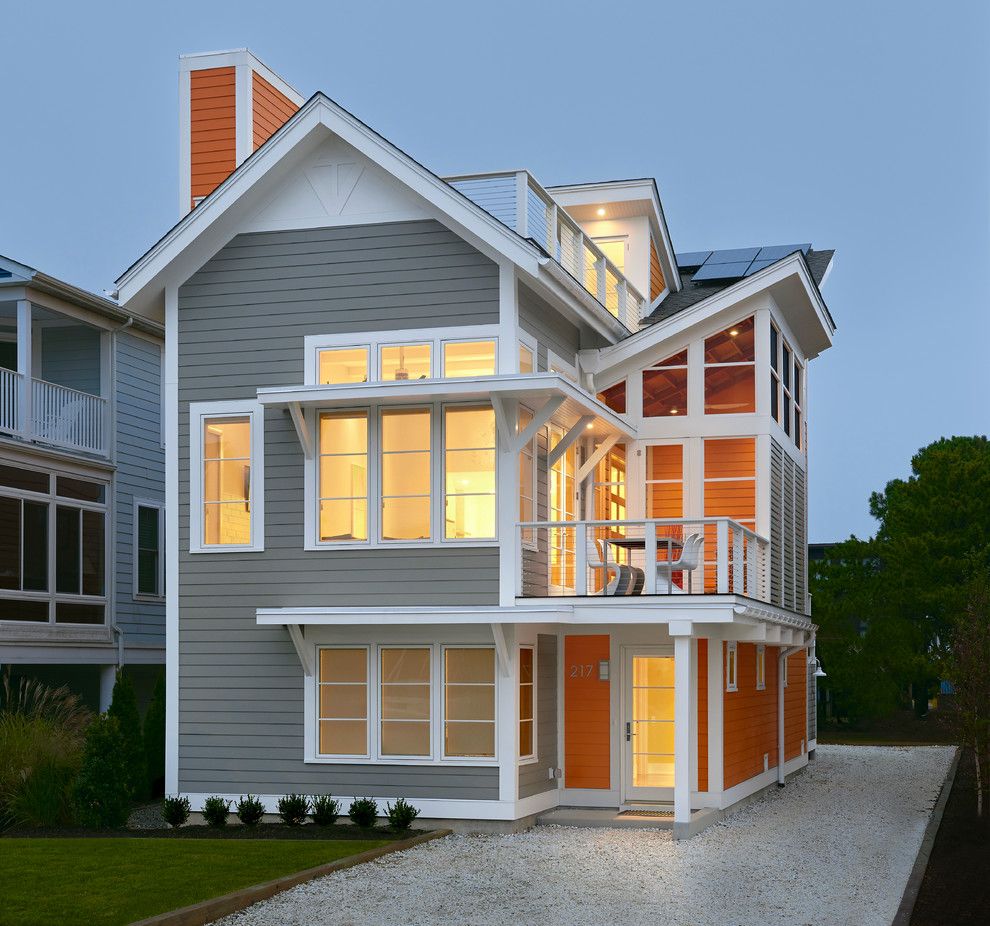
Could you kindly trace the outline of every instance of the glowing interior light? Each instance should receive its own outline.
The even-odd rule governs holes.
[[[739,333],[738,329],[733,328],[729,331],[729,335],[732,337],[736,337]]]
[[[604,207],[599,207],[597,210],[597,214],[600,218],[605,216],[605,211]]]
[[[669,411],[671,415],[676,415],[678,414],[678,410],[677,408],[673,408]]]

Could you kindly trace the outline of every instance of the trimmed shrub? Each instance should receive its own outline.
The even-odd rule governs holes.
[[[78,822],[85,827],[104,828],[123,826],[128,817],[132,798],[129,770],[124,757],[125,741],[116,718],[106,714],[95,718],[87,733],[82,764],[73,786],[73,798]]]
[[[143,740],[147,779],[147,793],[154,798],[164,795],[165,777],[165,731],[166,709],[166,688],[164,672],[158,678],[144,720]]]
[[[242,824],[249,826],[255,825],[261,821],[265,811],[264,804],[257,798],[249,794],[240,798],[236,805],[236,814]]]
[[[312,800],[312,818],[314,823],[321,826],[329,826],[334,824],[339,816],[341,808],[339,801],[335,800],[329,795],[315,795]]]
[[[353,800],[348,810],[348,816],[355,825],[367,829],[374,827],[376,823],[378,814],[378,807],[377,802],[372,799],[366,798]]]
[[[221,827],[226,826],[230,812],[231,802],[219,796],[214,795],[209,797],[204,801],[202,813],[205,821],[210,827]]]
[[[279,815],[284,823],[291,826],[300,825],[304,823],[310,808],[310,802],[305,795],[295,793],[286,795],[279,799],[277,807]]]
[[[386,810],[390,828],[394,831],[401,832],[408,830],[413,822],[419,815],[419,810],[412,806],[405,799],[401,798],[393,804],[388,804]]]
[[[133,800],[141,799],[146,795],[147,773],[145,757],[145,749],[136,697],[133,685],[128,675],[122,671],[118,671],[112,695],[111,703],[107,713],[109,717],[116,718],[123,741],[122,750],[130,792]]]
[[[164,799],[162,810],[162,816],[165,823],[171,827],[177,828],[188,822],[191,810],[191,806],[188,798],[181,796],[182,797],[169,796]]]

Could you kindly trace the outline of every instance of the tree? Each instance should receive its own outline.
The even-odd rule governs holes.
[[[946,674],[954,687],[954,701],[960,730],[964,744],[972,747],[976,771],[977,815],[982,817],[985,805],[990,797],[990,668],[990,573],[984,570],[972,577],[967,590],[967,603],[953,623],[951,648],[945,662]]]
[[[72,788],[77,820],[84,826],[94,828],[120,827],[126,822],[131,804],[130,777],[124,754],[125,742],[118,720],[104,713],[94,720],[87,733],[82,765]]]
[[[144,720],[144,745],[149,793],[153,796],[164,795],[166,698],[166,686],[164,673],[160,673]]]
[[[141,723],[135,692],[129,677],[122,670],[117,673],[110,706],[107,712],[109,717],[116,719],[123,742],[122,754],[127,772],[128,789],[133,799],[140,799],[146,795],[147,774],[144,741],[142,736]]]

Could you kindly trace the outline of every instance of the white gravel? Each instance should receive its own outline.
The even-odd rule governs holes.
[[[450,837],[310,882],[220,921],[225,926],[283,926],[287,924],[333,924],[337,926],[485,926],[508,923],[547,926],[744,926],[866,926],[891,924],[932,808],[953,755],[952,747],[874,747],[818,746],[817,760],[779,792],[775,790],[693,839],[675,843],[666,831],[539,828],[518,835]]]

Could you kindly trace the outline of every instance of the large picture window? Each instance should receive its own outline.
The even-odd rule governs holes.
[[[445,410],[444,444],[445,511],[445,538],[450,539],[491,539],[495,537],[496,464],[494,412],[491,407],[466,408],[452,407]]]
[[[704,344],[705,356],[705,414],[755,413],[755,331],[754,320],[751,316],[706,339]]]
[[[495,654],[492,648],[445,647],[444,655],[444,757],[468,757],[495,758]]]

